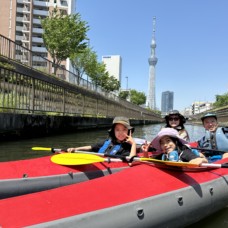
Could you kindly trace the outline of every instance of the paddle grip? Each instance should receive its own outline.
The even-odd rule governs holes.
[[[59,149],[53,148],[52,147],[51,152],[54,153],[67,152],[67,149]]]
[[[228,168],[228,163],[223,163],[225,164],[221,164],[221,168]]]

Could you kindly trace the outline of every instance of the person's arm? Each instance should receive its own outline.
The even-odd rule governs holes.
[[[194,164],[201,165],[203,163],[208,163],[208,161],[205,157],[203,158],[199,157],[194,159],[193,159],[189,161],[189,163]]]
[[[92,147],[90,146],[81,146],[83,147],[69,148],[68,147],[67,152],[83,151],[91,151]]]
[[[190,149],[185,149],[182,154],[181,156],[181,160],[188,162],[192,164],[196,164],[199,165],[203,163],[208,163],[208,160],[204,157],[199,156],[201,155],[197,155]]]

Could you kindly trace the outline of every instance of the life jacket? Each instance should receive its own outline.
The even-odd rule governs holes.
[[[163,154],[162,156],[162,160],[167,161],[167,160],[170,161],[175,161],[175,162],[179,161],[179,155],[177,151],[175,150],[167,154]]]
[[[176,162],[181,161],[181,156],[183,152],[183,150],[181,153],[177,153],[179,152],[175,150],[167,154],[163,154],[162,156],[162,160],[174,161]],[[200,156],[199,152],[197,151],[199,150],[189,148],[192,152],[193,153],[198,156]]]
[[[212,134],[210,131],[206,131],[205,136],[201,139],[198,142],[198,143],[201,148],[208,149],[212,149],[224,151],[228,151],[228,138],[226,130],[228,128],[220,128],[222,127],[218,128],[214,134],[214,136],[212,139]],[[221,159],[222,157],[222,156],[219,152],[211,151],[206,151],[206,157],[208,158],[209,162],[213,162]]]
[[[107,153],[113,155],[117,154],[118,151],[122,148],[121,145],[121,144],[112,145],[114,144],[112,143],[111,139],[108,139],[108,141],[107,139],[99,150],[98,153]]]

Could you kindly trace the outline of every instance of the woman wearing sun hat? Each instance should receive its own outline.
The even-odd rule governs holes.
[[[162,153],[162,160],[177,161],[184,162],[188,162],[200,165],[200,164],[204,162],[208,162],[206,158],[204,157],[199,157],[201,156],[197,150],[194,150],[187,146],[187,141],[181,138],[176,130],[172,128],[163,128],[152,141],[151,144],[157,151]]]
[[[111,129],[107,132],[109,132],[109,136],[108,139],[104,140],[93,145],[86,146],[74,148],[68,148],[67,150],[68,152],[83,151],[91,151],[95,152],[100,153],[115,155],[120,155],[133,157],[136,156],[136,143],[132,136],[133,131],[134,133],[134,129],[130,124],[129,119],[125,117],[115,117],[112,124]]]
[[[180,114],[178,110],[173,110],[169,112],[165,117],[166,124],[165,128],[173,128],[177,130],[180,137],[184,139],[189,142],[190,140],[189,135],[186,129],[185,128],[184,124],[186,121],[185,117],[181,114]]]

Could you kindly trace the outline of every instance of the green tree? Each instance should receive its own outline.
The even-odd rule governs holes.
[[[81,20],[81,17],[79,13],[75,14],[68,15],[64,15],[64,14],[56,8],[51,12],[50,11],[50,16],[45,18],[41,20],[41,24],[44,31],[42,36],[44,41],[45,46],[53,59],[54,67],[54,74],[56,74],[58,64],[59,66],[61,62],[76,53],[82,52],[87,46],[87,41],[86,43],[87,38],[86,34],[89,28],[87,25],[87,22]]]
[[[108,72],[106,72],[102,77],[101,79],[103,84],[102,87],[103,88],[108,92],[119,90],[120,86],[120,82],[113,76],[109,76]]]
[[[131,90],[130,93],[130,101],[135,104],[138,105],[140,105],[145,104],[146,100],[146,96],[143,92],[139,92],[135,90]]]
[[[105,91],[109,92],[118,90],[120,88],[120,84],[118,80],[114,77],[109,75],[110,74],[106,71],[106,67],[104,63],[94,62],[94,63],[90,65],[93,66],[93,69],[89,68],[89,69],[87,72],[88,75],[95,84],[97,86],[98,86],[102,87]]]
[[[222,107],[228,105],[228,93],[226,93],[222,95],[216,95],[216,101],[213,105],[215,106],[213,107],[219,108],[217,107]]]
[[[81,79],[86,72],[87,76],[89,76],[93,69],[95,69],[97,62],[97,56],[96,54],[91,48],[87,47],[82,52],[76,53],[75,53],[70,57],[72,65],[78,76],[77,84],[79,85]]]
[[[122,91],[119,93],[119,97],[125,100],[127,100],[127,99],[129,95],[129,91]]]

